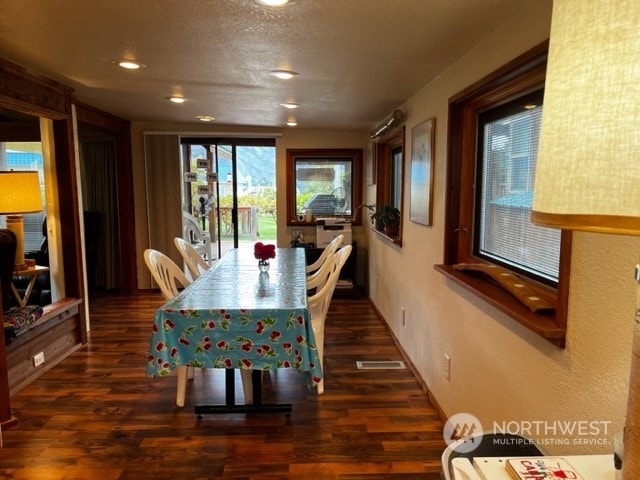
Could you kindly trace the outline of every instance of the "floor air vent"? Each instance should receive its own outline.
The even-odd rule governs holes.
[[[405,365],[403,361],[357,361],[356,364],[358,369],[406,369]]]

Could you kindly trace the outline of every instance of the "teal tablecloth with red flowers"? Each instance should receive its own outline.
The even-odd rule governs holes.
[[[309,384],[317,384],[323,377],[308,309],[304,249],[277,249],[275,258],[269,259],[269,272],[259,272],[258,263],[251,249],[232,249],[198,279],[158,310],[154,319],[147,364],[147,376],[165,376],[181,364],[204,368],[237,368],[267,370],[279,368],[294,368],[301,372],[308,372]]]

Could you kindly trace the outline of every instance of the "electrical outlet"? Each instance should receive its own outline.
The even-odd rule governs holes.
[[[45,352],[41,352],[33,356],[33,362],[35,367],[37,367],[43,364],[45,360],[44,353]]]
[[[451,359],[449,355],[445,354],[444,355],[444,375],[446,380],[450,381],[451,379]]]
[[[406,324],[406,315],[405,308],[403,307],[401,307],[401,318],[402,326],[405,326]]]

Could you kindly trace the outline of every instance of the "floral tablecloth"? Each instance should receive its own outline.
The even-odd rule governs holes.
[[[236,368],[268,370],[278,368],[294,368],[301,372],[308,372],[309,385],[317,384],[323,378],[307,305],[305,258],[304,249],[277,249],[275,258],[270,260],[269,271],[260,273],[252,250],[235,249],[228,252],[203,275],[157,311],[154,319],[147,364],[147,376],[166,376],[177,366],[184,365],[207,368]]]

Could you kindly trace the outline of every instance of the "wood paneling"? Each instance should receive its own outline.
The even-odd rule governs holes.
[[[55,154],[55,187],[54,214],[63,227],[59,233],[61,239],[62,259],[64,267],[64,295],[82,299],[84,292],[84,278],[81,259],[82,255],[80,239],[80,219],[79,198],[77,194],[77,175],[71,109],[73,89],[57,82],[34,74],[19,66],[0,59],[0,108],[10,109],[23,114],[33,115],[52,120],[52,141]],[[8,400],[9,387],[4,369],[6,362],[0,360],[0,422],[14,421],[6,414],[12,410]],[[80,325],[85,325],[84,311],[79,311]],[[85,332],[83,328],[79,333],[81,341],[85,341]]]
[[[66,118],[69,113],[69,100],[73,93],[73,89],[48,78],[33,74],[22,67],[7,61],[0,59],[0,105],[24,113],[55,119]]]
[[[79,300],[63,299],[45,307],[42,317],[8,346],[6,354],[9,374],[9,388],[11,396],[15,394],[38,377],[45,371],[53,367],[80,347],[86,339],[84,335],[84,326],[81,322],[79,314]],[[45,364],[34,366],[33,356],[41,352],[45,355]]]

